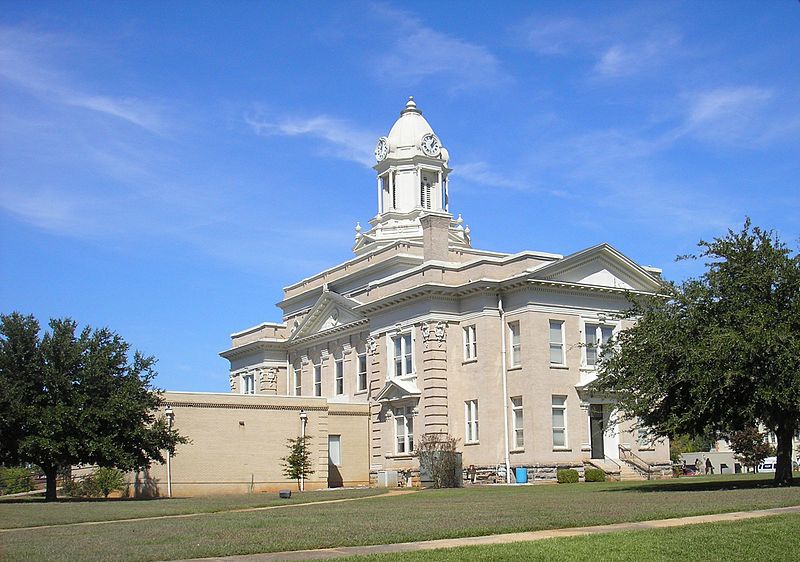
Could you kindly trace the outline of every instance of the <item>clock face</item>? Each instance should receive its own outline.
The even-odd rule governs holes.
[[[422,137],[421,146],[422,150],[426,155],[431,156],[436,156],[440,153],[441,149],[440,143],[438,139],[435,135],[429,133]]]
[[[378,142],[375,149],[374,153],[377,161],[381,161],[385,159],[389,152],[389,148],[388,141],[385,137],[381,137]]]

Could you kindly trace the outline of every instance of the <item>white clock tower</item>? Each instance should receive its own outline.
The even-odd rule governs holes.
[[[374,167],[377,173],[377,214],[370,222],[372,228],[363,234],[357,226],[356,242],[353,250],[358,255],[386,245],[400,239],[409,240],[423,240],[422,216],[434,215],[441,220],[449,219],[448,245],[470,247],[469,229],[464,227],[462,217],[454,220],[449,210],[448,174],[452,171],[448,166],[449,155],[415,103],[412,96],[408,101],[388,135],[379,139],[375,151],[377,163]]]

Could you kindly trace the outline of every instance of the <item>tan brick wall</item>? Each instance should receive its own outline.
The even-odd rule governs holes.
[[[308,415],[306,434],[311,436],[315,472],[306,481],[306,489],[328,488],[328,433],[343,435],[341,472],[344,476],[344,486],[368,484],[368,408],[366,404],[328,404],[325,398],[166,392],[164,398],[174,411],[174,427],[192,441],[188,444],[179,446],[171,461],[172,489],[173,496],[258,492],[297,488],[297,484],[283,477],[280,458],[287,455],[286,439],[299,436],[301,430],[299,412],[304,409]],[[132,484],[130,493],[165,496],[167,492],[167,465],[153,465],[147,475],[139,475],[139,483]]]

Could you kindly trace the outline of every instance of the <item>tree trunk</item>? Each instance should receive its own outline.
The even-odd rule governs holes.
[[[778,426],[776,434],[777,438],[777,454],[774,483],[778,486],[785,486],[793,484],[792,469],[792,442],[794,423],[787,421]]]
[[[45,502],[52,502],[57,500],[57,474],[58,472],[57,467],[42,467],[46,477],[46,489]]]

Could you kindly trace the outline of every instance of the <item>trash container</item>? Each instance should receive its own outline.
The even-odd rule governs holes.
[[[528,482],[528,477],[527,468],[523,467],[517,467],[515,470],[515,476],[517,484],[523,484]]]

